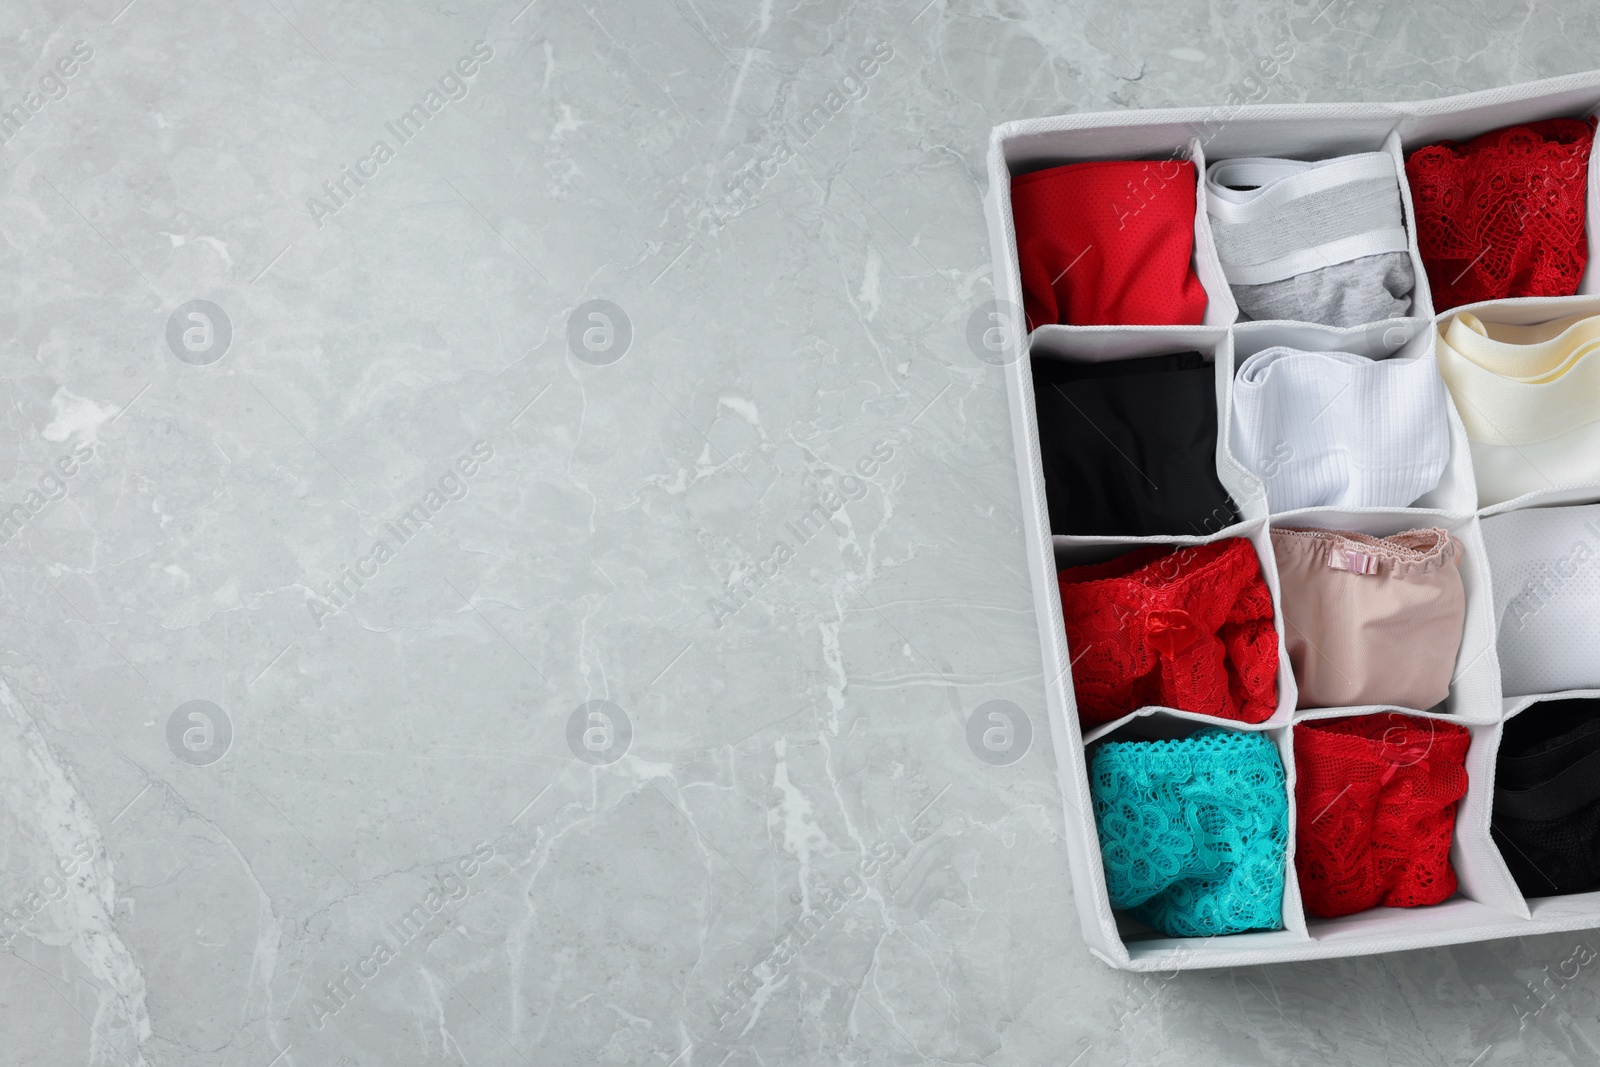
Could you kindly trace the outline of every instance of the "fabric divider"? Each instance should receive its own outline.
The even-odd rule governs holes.
[[[1208,325],[1231,325],[1238,320],[1238,306],[1222,268],[1215,241],[1206,210],[1206,177],[1207,161],[1203,142],[1198,137],[1189,139],[1188,156],[1195,165],[1197,185],[1196,196],[1194,268],[1208,294],[1209,300],[1204,322]]]
[[[1398,130],[1391,130],[1384,142],[1384,147],[1390,154],[1394,161],[1398,178],[1403,216],[1408,238],[1408,251],[1412,264],[1415,279],[1409,316],[1431,318],[1434,313],[1431,289],[1419,246],[1415,209],[1409,183],[1406,179],[1404,152]]]
[[[1591,148],[1586,177],[1587,187],[1586,237],[1589,254],[1589,259],[1578,289],[1580,295],[1600,294],[1600,136],[1597,136]],[[1600,105],[1588,111],[1589,117],[1600,120]]]

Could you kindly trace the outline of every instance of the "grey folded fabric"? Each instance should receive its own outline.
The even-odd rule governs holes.
[[[1240,320],[1298,320],[1333,326],[1352,326],[1408,315],[1414,283],[1414,271],[1408,253],[1389,253],[1332,265],[1261,285],[1229,285],[1240,309]]]
[[[1415,283],[1394,160],[1388,153],[1376,151],[1317,162],[1255,158],[1218,161],[1207,170],[1207,208],[1223,271],[1245,320],[1285,319],[1348,327],[1408,314]]]

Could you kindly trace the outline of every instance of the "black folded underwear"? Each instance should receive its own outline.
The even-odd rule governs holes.
[[[1079,363],[1038,356],[1031,359],[1038,427],[1051,528],[1054,534],[1139,536],[1213,534],[1240,520],[1238,511],[1216,474],[1217,416],[1215,369],[1196,351],[1099,363]]]
[[[1491,833],[1523,895],[1533,897],[1582,892],[1600,887],[1600,698],[1572,698],[1532,704],[1505,724],[1498,756]]]

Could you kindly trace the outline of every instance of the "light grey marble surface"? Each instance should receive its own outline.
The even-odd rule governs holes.
[[[737,4],[674,0],[403,3],[378,0],[9,0],[0,10],[0,110],[21,109],[0,132],[3,361],[0,582],[0,1064],[364,1067],[420,1064],[1185,1064],[1595,1064],[1600,1058],[1599,984],[1591,968],[1537,1000],[1529,988],[1599,933],[1161,979],[1113,973],[1086,955],[1072,902],[1001,375],[967,348],[967,315],[990,294],[981,159],[994,122],[1065,111],[1221,102],[1276,45],[1294,46],[1272,100],[1426,97],[1586,69],[1600,56],[1600,8],[1580,2],[1121,3]],[[967,716],[996,698],[1025,708],[1039,729],[1021,761],[996,767],[968,748]],[[819,501],[833,523],[802,534]]]

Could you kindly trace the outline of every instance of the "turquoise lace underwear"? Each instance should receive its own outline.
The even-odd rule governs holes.
[[[1091,793],[1111,904],[1166,935],[1193,937],[1280,928],[1287,829],[1286,778],[1278,750],[1269,737],[1259,732],[1237,732],[1207,727],[1182,740],[1105,743],[1094,753],[1091,766]]]

